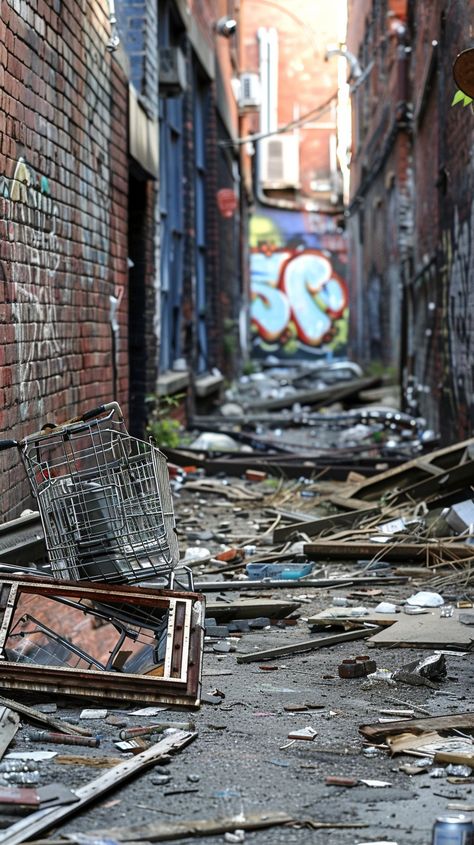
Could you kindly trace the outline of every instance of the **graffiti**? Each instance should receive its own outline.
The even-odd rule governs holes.
[[[296,228],[302,224],[299,212],[283,212],[278,219],[263,214],[254,217],[251,224],[251,249],[250,264],[251,286],[251,318],[254,335],[254,348],[263,352],[281,351],[286,355],[292,355],[302,350],[307,352],[336,350],[343,351],[347,321],[348,293],[344,280],[334,268],[331,253],[321,248],[321,235],[315,231],[314,220],[303,234]],[[326,229],[323,234],[332,236],[334,245],[341,247],[341,235],[332,235]]]
[[[0,195],[3,202],[6,236],[11,245],[10,260],[8,265],[10,280],[13,284],[12,314],[18,351],[20,415],[22,420],[27,418],[31,403],[35,403],[35,412],[41,412],[45,378],[53,374],[59,357],[63,351],[57,333],[57,305],[54,282],[60,262],[60,251],[58,233],[59,208],[52,198],[48,179],[36,173],[25,159],[19,157],[12,178],[2,177],[0,187]],[[38,361],[46,370],[40,379]]]
[[[474,354],[473,329],[474,289],[472,283],[474,276],[474,200],[469,215],[463,223],[460,222],[458,208],[455,209],[452,243],[450,259],[448,312],[449,318],[450,366],[452,374],[453,390],[458,409],[471,406],[474,386],[473,352]]]

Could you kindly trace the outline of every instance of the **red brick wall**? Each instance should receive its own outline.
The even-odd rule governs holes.
[[[105,50],[109,31],[106,0],[26,0],[20,4],[14,0],[3,0],[0,27],[0,273],[0,341],[0,436],[19,438],[39,428],[46,420],[64,420],[83,408],[113,399],[114,392],[127,411],[128,381],[127,340],[127,240],[126,207],[127,183],[127,86],[116,59]],[[2,490],[0,513],[4,516],[15,516],[29,497],[21,466],[10,452],[1,458]],[[110,296],[119,297],[120,340],[114,385],[110,315]]]

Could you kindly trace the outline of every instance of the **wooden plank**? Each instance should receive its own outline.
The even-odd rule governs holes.
[[[261,598],[263,599],[241,599],[239,598],[228,604],[223,602],[208,602],[206,605],[206,615],[210,618],[216,618],[217,621],[229,621],[233,619],[250,619],[260,617],[267,617],[275,619],[283,618],[299,608],[301,604],[296,600],[276,600]]]
[[[459,614],[463,612],[455,609],[452,617],[441,618],[440,609],[436,608],[426,614],[414,615],[401,614],[397,615],[397,621],[389,628],[381,631],[371,638],[370,642],[378,646],[396,646],[400,645],[434,649],[439,648],[454,648],[468,651],[474,646],[474,629],[459,622]]]
[[[358,394],[360,390],[365,390],[369,388],[379,386],[380,382],[380,378],[376,377],[363,377],[338,384],[334,386],[316,390],[311,390],[297,391],[290,395],[275,399],[257,402],[247,402],[246,407],[252,412],[263,410],[268,411],[280,410],[284,408],[292,407],[296,403],[310,405],[314,407],[320,407],[328,402],[336,402],[341,400]]]
[[[346,510],[365,510],[369,507],[366,500],[358,498],[354,496],[344,496],[335,494],[331,494],[324,499],[324,501],[328,501],[336,506]]]
[[[434,477],[432,476],[407,487],[390,497],[391,503],[398,503],[407,499],[411,501],[417,502],[437,496],[441,493],[451,492],[456,489],[469,488],[474,478],[474,461],[471,460],[451,469],[442,471]]]
[[[376,556],[386,561],[426,561],[434,557],[449,561],[467,559],[473,557],[474,549],[463,543],[443,543],[439,542],[425,543],[416,543],[398,542],[394,544],[389,543],[363,542],[356,540],[338,541],[320,540],[304,545],[304,552],[310,559],[317,560],[324,558],[333,558],[344,560],[371,559]]]
[[[398,467],[387,470],[358,485],[353,494],[363,499],[376,499],[382,496],[385,491],[413,484],[426,478],[427,472],[420,464],[420,458],[416,458],[402,464]],[[432,452],[424,456],[421,460],[423,465],[429,462],[433,465],[442,469],[448,469],[453,467],[461,461],[467,450],[474,445],[474,437]]]
[[[130,827],[119,827],[90,832],[91,841],[96,840],[127,842],[141,842],[145,841],[156,842],[171,841],[191,837],[213,836],[235,831],[237,823],[234,815],[233,817],[212,819],[197,819],[174,821],[163,821]],[[253,814],[238,819],[238,828],[244,830],[258,830],[288,824],[294,819],[286,813],[277,811],[269,812]]]
[[[1,833],[0,838],[1,845],[17,845],[39,833],[46,831],[59,822],[75,814],[110,790],[118,788],[126,781],[136,774],[159,762],[163,757],[182,749],[196,737],[197,733],[177,730],[139,754],[121,763],[87,784],[74,791],[79,800],[74,804],[39,810],[20,820]]]
[[[328,647],[343,642],[367,638],[377,629],[371,628],[367,630],[360,630],[352,631],[330,636],[292,643],[288,645],[251,653],[237,655],[237,663],[247,663],[276,658],[297,653],[315,650],[324,647]]]
[[[310,521],[298,522],[289,525],[276,528],[273,533],[273,543],[275,544],[286,541],[294,532],[303,532],[310,537],[316,536],[329,529],[344,527],[352,528],[360,524],[363,519],[380,513],[380,507],[369,507],[366,505],[363,509],[359,509],[340,514],[335,514]]]
[[[362,626],[366,623],[378,626],[390,626],[395,624],[401,614],[395,614],[381,613],[369,610],[368,614],[363,616],[355,617],[348,614],[344,615],[344,607],[334,607],[325,610],[311,616],[307,621],[308,625],[312,626],[316,625],[329,627],[338,625],[343,626],[348,625],[355,626],[359,625]]]
[[[62,720],[57,720],[40,712],[33,708],[13,700],[0,696],[0,705],[8,708],[33,721],[47,726],[57,731],[64,733],[72,733],[80,735],[91,735],[90,730],[74,725]]]
[[[377,742],[383,742],[387,736],[403,733],[420,733],[438,731],[453,731],[458,730],[474,734],[474,712],[466,712],[464,713],[450,714],[419,719],[393,721],[389,723],[379,723],[359,726],[359,732],[372,741]]]

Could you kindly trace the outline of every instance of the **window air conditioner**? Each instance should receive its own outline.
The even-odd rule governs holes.
[[[255,110],[260,108],[261,102],[261,95],[259,74],[255,73],[242,73],[240,76],[240,89],[238,99],[238,106],[241,111]]]
[[[185,91],[186,87],[186,64],[183,52],[178,47],[161,47],[159,50],[159,95],[165,97],[174,97],[179,95]]]
[[[269,137],[260,140],[258,145],[259,151],[259,180],[263,187],[274,189],[292,188],[299,187],[300,183],[299,152],[299,139],[295,135],[270,135]]]

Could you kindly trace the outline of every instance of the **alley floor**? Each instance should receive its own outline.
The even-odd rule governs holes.
[[[193,721],[199,736],[167,764],[150,769],[50,833],[51,839],[67,836],[84,843],[114,839],[113,829],[186,820],[285,812],[295,820],[290,825],[245,833],[245,841],[265,845],[282,842],[302,843],[327,840],[342,845],[376,841],[404,843],[429,842],[435,815],[451,808],[470,807],[474,804],[472,778],[433,777],[430,771],[410,776],[399,768],[415,760],[404,755],[390,758],[386,750],[364,753],[368,745],[358,730],[359,725],[378,722],[382,710],[402,708],[434,716],[469,711],[473,683],[471,655],[452,651],[446,654],[447,679],[436,688],[379,682],[367,690],[367,678],[342,679],[337,672],[342,659],[367,653],[379,668],[394,669],[427,653],[420,650],[368,648],[364,642],[341,643],[315,652],[291,654],[277,659],[239,665],[237,657],[252,651],[282,646],[311,637],[307,619],[351,592],[351,587],[316,590],[293,583],[268,595],[299,603],[294,626],[279,622],[232,638],[237,650],[222,654],[213,651],[219,639],[206,638],[202,684],[204,702],[199,710],[164,711],[159,720]],[[41,784],[59,781],[72,788],[84,785],[97,775],[93,758],[119,757],[114,743],[119,731],[104,721],[78,721],[82,706],[50,697],[28,699],[33,706],[42,701],[57,701],[56,716],[91,728],[100,738],[99,749],[71,749],[86,758],[82,764],[60,764],[56,757],[38,764]],[[227,500],[184,491],[176,501],[178,525],[195,513],[209,532],[230,519],[242,532],[251,515],[239,519]],[[384,600],[397,602],[413,592],[413,582],[380,586],[381,578],[373,578]],[[122,718],[124,726],[144,725],[158,719],[134,716],[137,706],[108,708],[108,713]],[[288,741],[290,732],[310,726],[317,732],[312,741]],[[18,734],[12,750],[30,750],[27,726]],[[328,776],[353,779],[354,786],[327,785]],[[346,826],[315,830],[304,826],[308,821]],[[41,746],[56,751],[59,758],[72,753],[67,745]],[[333,564],[337,576],[354,574],[354,568]],[[197,837],[203,845],[221,840],[223,836]],[[258,522],[263,506],[252,509],[251,521]],[[224,604],[239,594],[225,592]],[[364,780],[379,782],[380,786],[366,786]],[[2,824],[15,820],[3,814]],[[245,591],[246,598],[263,594]]]

